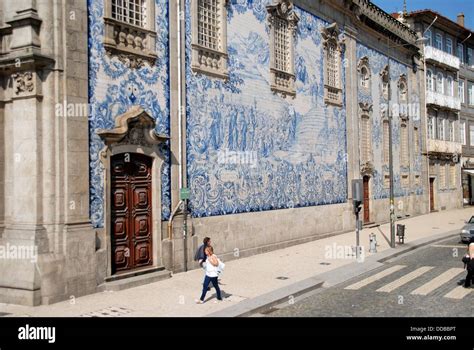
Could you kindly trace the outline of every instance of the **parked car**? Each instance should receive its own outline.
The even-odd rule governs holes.
[[[460,236],[463,243],[467,243],[469,242],[471,237],[474,237],[474,216],[472,216],[469,221],[466,221],[466,225],[462,228]]]

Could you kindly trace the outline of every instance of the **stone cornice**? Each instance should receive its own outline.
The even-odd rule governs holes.
[[[40,50],[29,50],[23,51],[13,52],[0,58],[0,75],[9,74],[16,72],[28,70],[32,69],[35,70],[44,68],[48,66],[54,66],[55,60],[48,56],[41,54]]]
[[[364,17],[368,19],[389,31],[407,43],[415,45],[415,41],[417,40],[417,34],[407,26],[397,20],[392,16],[373,4],[368,0],[345,0],[346,5],[353,5],[353,10],[357,17],[362,20]]]

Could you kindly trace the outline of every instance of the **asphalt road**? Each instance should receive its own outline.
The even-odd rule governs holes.
[[[305,298],[297,301],[291,305],[287,304],[272,308],[264,313],[268,317],[348,317],[354,316],[363,317],[449,317],[474,316],[474,288],[466,289],[458,286],[457,282],[465,277],[466,273],[463,269],[461,258],[466,251],[466,246],[460,243],[458,239],[451,238],[416,250],[400,257],[387,261],[382,267],[333,287],[321,289]]]

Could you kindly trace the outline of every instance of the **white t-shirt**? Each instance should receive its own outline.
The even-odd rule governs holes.
[[[206,275],[206,276],[211,277],[218,277],[218,270],[219,272],[218,266],[215,266],[207,260],[203,263],[203,268],[205,269]]]

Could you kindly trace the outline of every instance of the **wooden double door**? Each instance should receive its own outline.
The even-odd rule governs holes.
[[[125,153],[113,156],[111,160],[111,227],[112,273],[114,274],[145,267],[152,265],[153,261],[152,234],[152,191],[152,158],[145,155],[134,153]]]

